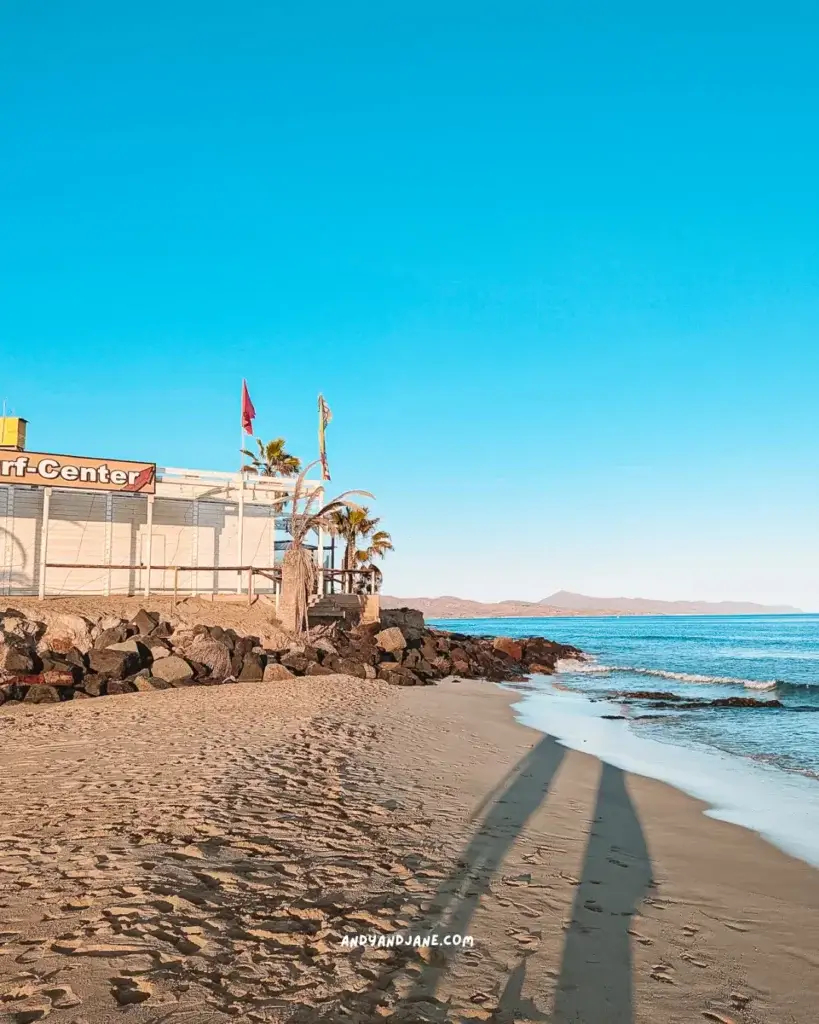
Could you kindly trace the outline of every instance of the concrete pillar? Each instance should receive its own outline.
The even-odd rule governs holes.
[[[144,588],[144,597],[150,596],[151,569],[152,561],[152,535],[154,504],[154,495],[149,495],[147,499],[147,516],[146,529],[147,533],[146,542],[146,552],[145,563],[146,561]]]
[[[112,540],[113,510],[113,494],[109,491],[106,495],[105,516],[104,551],[103,564],[107,567],[105,572],[104,583],[104,596],[110,596],[111,588],[111,574]]]
[[[239,499],[238,506],[238,527],[237,550],[237,566],[243,567],[243,549],[244,545],[243,541],[244,527],[244,474],[242,473],[240,477]],[[242,572],[238,571],[238,578],[237,593],[241,594],[243,590],[243,585]]]
[[[51,489],[46,487],[43,492],[43,504],[41,530],[40,561],[39,570],[39,582],[38,595],[41,600],[45,597],[46,580],[50,505]]]

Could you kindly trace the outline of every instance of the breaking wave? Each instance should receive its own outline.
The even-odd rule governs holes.
[[[784,684],[782,680],[754,680],[723,676],[717,676],[629,666],[616,666],[606,665],[591,661],[579,662],[562,658],[556,664],[557,672],[577,674],[595,674],[604,675],[614,673],[642,675],[692,684],[719,685],[738,685],[749,689],[768,690]]]

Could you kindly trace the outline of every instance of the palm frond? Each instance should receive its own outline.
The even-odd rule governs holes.
[[[346,540],[345,568],[352,568],[355,561],[367,569],[373,557],[381,557],[389,541],[389,535],[377,529],[381,519],[371,516],[368,506],[359,503],[355,498],[375,500],[371,492],[358,489],[346,490],[325,501],[323,487],[307,490],[306,479],[311,469],[320,464],[321,460],[317,458],[303,467],[293,459],[293,469],[296,479],[292,493],[285,499],[290,503],[289,528],[291,540],[286,557],[286,562],[293,575],[293,581],[287,588],[294,587],[296,592],[296,629],[305,628],[308,591],[312,591],[314,581],[308,572],[307,561],[313,562],[304,547],[305,536],[312,530],[325,530]],[[355,537],[365,537],[374,534],[379,538],[374,549],[355,553]]]
[[[300,470],[302,464],[298,458],[289,454],[285,449],[286,442],[284,438],[277,438],[265,443],[260,437],[254,438],[258,451],[254,453],[247,449],[241,449],[241,453],[250,460],[250,465],[243,467],[260,475],[272,477],[276,476],[289,477]]]

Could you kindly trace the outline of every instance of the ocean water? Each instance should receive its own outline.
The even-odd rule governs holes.
[[[482,635],[541,636],[578,646],[591,657],[587,662],[562,661],[555,676],[533,676],[528,683],[512,687],[522,694],[516,710],[524,722],[553,734],[569,746],[589,751],[623,768],[672,783],[709,803],[715,816],[751,827],[787,850],[819,866],[819,615],[785,616],[668,616],[447,620],[430,623],[453,631]],[[782,701],[782,709],[720,708],[658,710],[648,702],[621,702],[616,693],[630,690],[670,692],[690,700],[740,696]]]

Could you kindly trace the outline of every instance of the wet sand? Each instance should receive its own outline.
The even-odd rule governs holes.
[[[660,783],[628,775],[516,723],[508,705],[515,697],[490,684],[452,681],[435,687],[399,689],[342,676],[278,683],[183,689],[0,712],[0,1020],[73,1022],[380,1021],[688,1022],[697,1020],[809,1024],[819,1003],[819,889],[817,872],[741,828],[704,817],[699,803]],[[474,948],[349,948],[341,937],[355,932],[425,934],[474,936]]]

